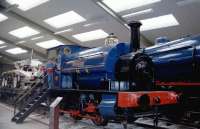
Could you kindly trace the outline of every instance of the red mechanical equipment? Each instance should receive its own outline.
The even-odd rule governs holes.
[[[170,105],[177,104],[179,99],[179,97],[180,95],[175,92],[167,91],[150,91],[148,92],[119,92],[118,95],[118,107],[123,108],[138,108],[142,106],[148,106],[148,107],[164,105]]]

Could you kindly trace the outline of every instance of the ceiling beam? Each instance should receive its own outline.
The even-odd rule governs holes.
[[[78,44],[76,43],[75,42],[70,40],[63,36],[59,35],[55,35],[54,32],[43,26],[42,26],[39,24],[30,19],[27,18],[13,11],[13,8],[15,8],[19,5],[10,5],[4,0],[2,1],[0,1],[0,11],[4,14],[8,16],[12,17],[22,22],[23,22],[28,25],[34,28],[39,30],[44,33],[49,35],[62,42],[65,44]]]
[[[35,22],[23,16],[22,16],[11,10],[12,11],[5,12],[4,14],[8,16],[12,17],[18,20],[23,22],[28,25],[34,28],[39,30],[44,33],[49,35],[59,40],[65,44],[76,44],[76,43],[68,39],[63,36],[59,35],[55,35],[54,32],[48,29],[43,26],[42,26]]]
[[[17,61],[17,59],[10,56],[6,55],[1,52],[0,53],[1,58],[0,56],[0,62],[4,64],[11,64],[16,61]]]
[[[7,58],[3,58],[1,59],[0,57],[0,64],[13,64],[14,61],[11,60]]]
[[[128,25],[128,22],[125,20],[118,14],[109,7],[102,2],[102,0],[90,0],[92,1],[98,6],[101,8],[116,20],[121,24],[127,29],[130,31],[130,29]],[[141,33],[141,39],[147,44],[145,45],[151,46],[149,45],[154,45],[154,43],[153,43],[143,35]]]
[[[0,40],[1,40],[7,43],[8,44],[10,44],[14,46],[21,47],[21,48],[29,51],[30,54],[32,50],[32,49],[23,45],[19,44],[17,44],[11,41],[0,36]],[[41,58],[46,58],[47,55],[42,53],[38,51],[34,51],[34,53],[38,56],[43,57]]]
[[[12,61],[17,61],[17,59],[13,57],[6,55],[1,52],[0,51],[0,56],[10,59]]]

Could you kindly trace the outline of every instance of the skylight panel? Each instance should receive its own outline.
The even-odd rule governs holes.
[[[107,5],[109,7],[116,12],[119,12],[134,8],[136,8],[152,4],[159,2],[161,2],[161,0],[103,0],[103,3]]]
[[[61,28],[67,26],[68,26],[79,23],[86,21],[87,20],[74,11],[70,11],[65,13],[49,18],[44,20],[44,22],[45,22],[51,26],[55,28]]]
[[[40,33],[40,32],[30,27],[26,26],[23,27],[9,32],[9,34],[10,34],[18,38],[26,38]]]
[[[164,28],[168,27],[175,26],[179,25],[179,23],[176,18],[175,18],[173,14],[167,14],[169,15],[165,15],[161,16],[148,19],[142,20],[141,21],[142,25],[141,27],[141,31],[145,31],[157,29]]]
[[[28,51],[18,47],[17,47],[15,48],[14,48],[6,50],[6,52],[14,55],[18,54],[27,53]]]
[[[0,45],[6,43],[4,41],[0,40]]]
[[[15,4],[17,4],[19,9],[24,10],[22,11],[26,11],[33,8],[45,3],[49,1],[50,0],[7,0],[8,3],[12,5]]]
[[[74,35],[72,36],[82,42],[84,42],[94,40],[105,38],[108,36],[108,33],[107,33],[101,29],[96,30],[87,32]]]
[[[37,46],[47,49],[59,46],[60,45],[65,45],[63,43],[58,41],[54,39],[52,40],[45,41],[37,43],[36,44]]]
[[[0,13],[0,22],[4,21],[8,19],[8,17]]]

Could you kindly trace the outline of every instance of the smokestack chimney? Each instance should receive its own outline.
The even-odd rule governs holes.
[[[134,21],[128,24],[130,26],[131,32],[130,48],[130,52],[134,52],[138,50],[140,47],[140,27],[142,24],[141,23],[137,21]]]

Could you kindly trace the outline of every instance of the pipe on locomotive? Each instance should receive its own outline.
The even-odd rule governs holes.
[[[130,27],[131,31],[131,35],[129,36],[131,36],[130,43],[130,52],[136,52],[139,48],[140,50],[140,26],[143,25],[139,22],[137,21],[133,21],[127,25],[131,26]]]

